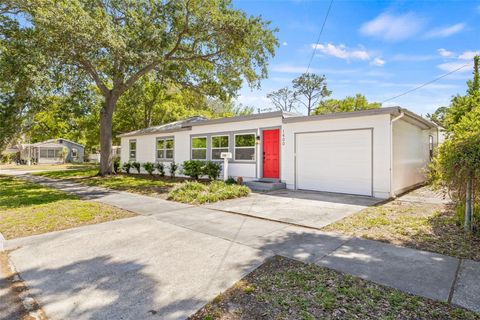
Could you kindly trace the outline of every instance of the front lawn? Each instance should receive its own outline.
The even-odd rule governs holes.
[[[307,264],[297,261],[277,256],[270,259],[257,269],[238,282],[224,293],[221,294],[191,317],[192,320],[235,319],[414,319],[480,319],[480,315],[451,305],[404,293],[398,290],[380,285],[358,278],[312,264]]]
[[[0,164],[0,170],[4,169],[9,170],[33,171],[48,170],[55,170],[78,169],[85,169],[95,167],[95,164],[84,163],[78,164],[68,163],[66,164],[43,164],[33,165],[27,166],[29,165],[6,164]]]
[[[480,236],[473,234],[465,234],[462,226],[458,225],[452,205],[422,201],[422,194],[432,195],[432,191],[425,187],[411,193],[410,195],[418,197],[418,201],[403,201],[399,199],[377,207],[370,207],[326,227],[322,230],[336,232],[368,239],[381,241],[412,248],[434,252],[456,257],[480,261]]]
[[[152,176],[144,174],[127,174],[121,173],[104,177],[98,176],[98,169],[91,169],[87,170],[78,170],[56,171],[36,173],[35,175],[43,176],[55,179],[66,179],[91,186],[98,186],[111,189],[147,195],[184,203],[199,204],[216,202],[223,200],[247,196],[250,191],[247,187],[234,184],[228,185],[221,181],[208,182],[210,181],[195,182],[182,178],[177,178],[161,177],[157,175]]]
[[[0,176],[0,232],[8,239],[27,236],[65,229],[83,225],[93,224],[128,217],[134,216],[134,214],[114,207],[94,202],[81,200],[77,197],[57,190],[48,188],[16,178]]]

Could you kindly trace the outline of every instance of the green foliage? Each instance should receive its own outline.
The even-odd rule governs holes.
[[[321,76],[313,73],[304,73],[292,81],[296,99],[300,104],[307,108],[307,114],[310,115],[316,105],[324,98],[331,95],[331,91],[327,87],[326,80],[325,76]]]
[[[231,177],[227,177],[229,178],[225,181],[225,183],[230,185],[231,184],[237,184],[237,180],[236,182],[235,178]]]
[[[472,228],[476,233],[480,234],[480,205],[475,205],[473,209]],[[457,221],[457,224],[461,226],[464,225],[465,221],[465,203],[461,203],[456,206],[455,211],[455,217]]]
[[[198,178],[204,174],[204,170],[205,162],[200,160],[188,160],[183,162],[183,173],[193,179],[198,180]]]
[[[186,203],[198,204],[209,203],[235,198],[246,196],[248,195],[250,191],[248,187],[236,185],[228,185],[221,181],[214,181],[208,184],[205,184],[197,182],[185,182],[169,193],[168,198],[170,200]]]
[[[113,162],[114,167],[114,171],[115,173],[119,173],[121,163],[120,162],[120,158],[118,157],[114,159],[114,164]]]
[[[450,194],[459,206],[465,201],[466,195],[467,181],[473,181],[473,203],[478,205],[480,202],[480,184],[475,182],[480,181],[480,87],[479,62],[480,58],[478,56],[474,58],[474,75],[473,80],[468,82],[468,89],[466,95],[453,97],[452,102],[446,111],[444,121],[448,134],[448,138],[438,149],[435,157],[430,166],[429,176],[431,181],[438,186],[444,186],[448,188]]]
[[[381,107],[381,103],[373,102],[374,103],[369,103],[364,95],[358,93],[354,96],[348,96],[343,99],[328,99],[320,102],[319,106],[315,109],[314,114],[318,115],[322,114],[326,114],[338,112],[349,112],[362,110],[377,109]]]
[[[169,170],[170,176],[173,180],[176,176],[176,175],[178,168],[178,164],[174,163],[176,162],[171,162],[169,165]]]
[[[153,173],[155,170],[155,164],[151,162],[147,162],[142,165],[145,170],[149,175],[153,175]]]
[[[117,101],[142,78],[149,74],[160,76],[181,88],[192,88],[208,95],[222,97],[233,96],[242,86],[244,80],[252,87],[258,86],[261,80],[267,76],[267,63],[279,43],[273,34],[278,30],[270,28],[270,23],[259,17],[250,16],[234,8],[231,2],[214,0],[192,1],[181,0],[171,1],[154,0],[150,1],[30,0],[8,0],[16,15],[2,14],[1,18],[17,25],[21,19],[25,32],[15,32],[14,36],[5,38],[8,45],[18,41],[30,51],[41,53],[43,58],[48,58],[48,69],[59,71],[62,76],[57,78],[58,86],[64,88],[65,76],[77,79],[89,78],[103,98],[100,125],[102,154],[110,151],[112,128],[111,124]],[[101,174],[110,173],[108,157],[101,157]],[[30,42],[21,37],[22,33],[30,33]],[[132,104],[130,110],[137,109],[138,105]],[[33,63],[34,70],[39,63]]]
[[[160,162],[157,162],[155,165],[155,167],[157,170],[160,176],[160,177],[164,177],[165,175],[165,167],[164,163]]]
[[[208,176],[210,180],[214,180],[218,179],[222,169],[222,166],[217,162],[209,161],[207,162],[206,162],[203,168],[203,174]]]
[[[129,162],[125,162],[122,167],[123,170],[128,174],[129,174],[132,167],[132,164]]]
[[[136,169],[138,174],[139,173],[141,172],[141,164],[138,162],[135,161],[131,163],[132,168]]]
[[[440,126],[445,128],[445,118],[448,108],[449,107],[442,106],[444,107],[439,107],[436,111],[431,114],[427,113],[426,116],[429,120],[435,123]]]

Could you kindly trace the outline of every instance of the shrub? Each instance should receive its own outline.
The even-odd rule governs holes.
[[[183,162],[183,173],[193,179],[198,180],[199,176],[203,175],[204,172],[203,167],[205,166],[205,162],[200,160],[189,160]]]
[[[480,205],[474,205],[473,209],[472,220],[472,230],[478,234],[480,234]],[[460,203],[456,206],[455,210],[455,214],[456,222],[459,226],[463,226],[465,221],[465,203]]]
[[[158,162],[157,162],[155,166],[160,176],[160,177],[164,177],[165,175],[165,167],[164,163]]]
[[[178,170],[178,164],[174,163],[176,162],[171,162],[169,166],[170,177],[173,179],[175,178],[177,170]]]
[[[184,203],[201,204],[206,203],[210,203],[228,199],[236,198],[246,196],[250,193],[249,187],[236,185],[229,185],[221,181],[214,181],[209,184],[200,183],[195,181],[196,182],[186,182],[181,184],[169,193],[168,199]]]
[[[115,173],[119,173],[120,167],[120,160],[118,157],[114,159],[113,165]]]
[[[141,164],[138,162],[132,162],[131,164],[133,168],[135,168],[137,171],[137,173],[140,173],[141,168]]]
[[[122,167],[123,170],[128,174],[129,174],[132,167],[132,164],[129,162],[125,162]]]
[[[153,173],[155,170],[155,164],[151,162],[147,162],[143,164],[143,167],[145,170],[149,175],[153,175]]]
[[[224,182],[229,185],[236,184],[237,184],[237,180],[236,182],[235,178],[231,177],[227,177],[229,178]]]
[[[202,175],[206,175],[208,176],[210,180],[214,180],[218,179],[222,169],[222,167],[219,163],[211,161],[209,161],[205,163],[202,169]]]

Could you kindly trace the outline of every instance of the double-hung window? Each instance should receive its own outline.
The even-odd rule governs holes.
[[[193,137],[191,140],[191,159],[196,160],[206,160],[207,158],[207,138],[205,137]]]
[[[156,147],[156,156],[158,160],[173,160],[174,154],[174,139],[172,138],[157,138]]]
[[[228,152],[229,150],[229,136],[227,135],[224,135],[220,136],[212,136],[211,139],[211,159],[214,160],[221,160],[220,156],[222,152]]]
[[[235,137],[235,160],[246,161],[255,161],[255,152],[256,148],[255,143],[255,134],[236,134]]]
[[[136,160],[136,140],[130,140],[129,143],[129,156],[130,160]]]

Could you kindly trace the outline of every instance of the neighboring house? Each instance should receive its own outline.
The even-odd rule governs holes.
[[[439,130],[435,124],[399,106],[380,109],[323,115],[305,116],[278,111],[251,115],[209,120],[197,117],[127,133],[121,135],[121,161],[155,162],[181,162],[191,159],[221,161],[219,153],[229,151],[234,155],[229,162],[229,176],[243,177],[244,181],[261,180],[282,181],[290,189],[324,191],[387,198],[394,196],[424,182],[426,166],[430,160],[430,153],[438,143]]]
[[[90,153],[88,157],[88,161],[94,163],[99,163],[101,158],[100,153],[101,152],[95,151],[97,152]],[[113,158],[120,158],[121,148],[120,146],[112,146],[111,151]]]
[[[59,138],[61,139],[52,139],[33,144],[22,144],[21,147],[20,157],[22,161],[26,162],[30,159],[33,163],[44,164],[58,164],[72,162],[80,163],[84,161],[84,146],[75,142]]]

